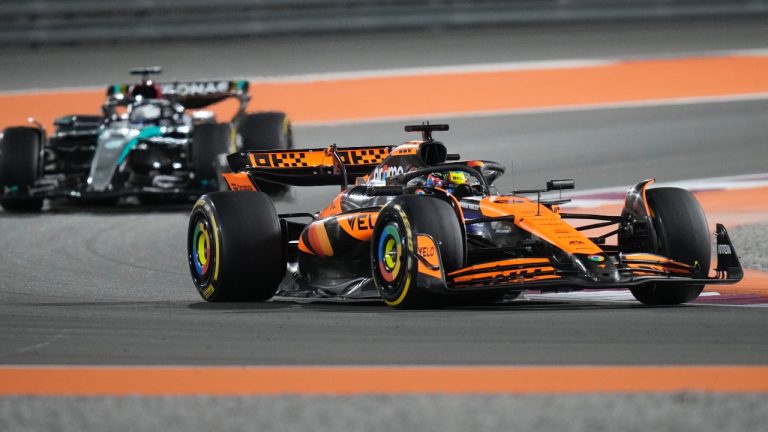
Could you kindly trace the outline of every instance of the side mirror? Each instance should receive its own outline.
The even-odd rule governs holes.
[[[575,179],[557,179],[555,180],[551,180],[547,181],[546,186],[546,191],[559,190],[567,190],[575,188]]]

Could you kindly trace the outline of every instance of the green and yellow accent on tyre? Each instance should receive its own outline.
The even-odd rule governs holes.
[[[458,217],[451,204],[438,198],[415,195],[403,195],[393,199],[380,211],[371,237],[371,254],[372,278],[379,294],[388,306],[399,308],[413,308],[438,306],[442,304],[448,291],[441,273],[424,276],[419,273],[419,256],[416,249],[418,236],[425,235],[429,237],[437,255],[437,266],[444,271],[451,271],[460,268],[464,262],[464,239]]]
[[[193,279],[198,290],[205,299],[209,299],[215,292],[215,283],[218,278],[219,262],[219,244],[218,231],[215,218],[202,199],[195,204],[193,209],[190,226],[190,234],[188,240],[188,249],[190,269]]]
[[[397,224],[394,222],[387,224],[383,230],[379,243],[378,252],[379,269],[384,280],[388,282],[393,282],[398,276],[402,268],[403,247]]]
[[[266,194],[256,191],[242,191],[236,192],[222,191],[205,194],[196,202],[189,219],[187,244],[189,268],[196,289],[205,300],[211,302],[265,301],[274,296],[285,274],[286,262],[285,245],[280,221],[271,199]]]
[[[372,252],[374,275],[374,281],[384,301],[389,305],[395,307],[400,306],[408,296],[413,280],[413,270],[415,264],[412,260],[414,244],[407,215],[400,206],[394,206],[391,212],[384,213],[384,220],[377,224],[372,245]]]

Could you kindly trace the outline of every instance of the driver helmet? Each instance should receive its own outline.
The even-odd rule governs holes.
[[[468,183],[468,174],[462,171],[450,171],[446,172],[441,172],[431,173],[427,178],[426,187],[438,187],[446,190],[451,193],[457,186]]]
[[[162,97],[162,90],[158,84],[150,80],[145,80],[141,84],[137,84],[132,87],[130,92],[132,97],[137,100],[146,99],[158,99]]]

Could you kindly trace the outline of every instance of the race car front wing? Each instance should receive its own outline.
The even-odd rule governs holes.
[[[740,281],[743,277],[743,270],[727,232],[723,224],[716,224],[717,262],[714,277],[701,277],[702,272],[697,263],[691,265],[675,261],[662,256],[648,253],[622,253],[584,256],[574,260],[577,265],[567,268],[544,257],[507,259],[479,264],[454,271],[445,275],[446,288],[451,292],[499,289],[519,290],[538,289],[546,291],[592,288],[622,288],[653,284],[675,285],[695,285],[732,284]]]

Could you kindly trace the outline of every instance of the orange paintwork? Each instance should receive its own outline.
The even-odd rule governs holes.
[[[672,273],[676,273],[680,274],[689,275],[692,273],[686,270],[674,268],[675,267],[668,267],[660,265],[646,264],[638,264],[628,263],[627,265],[629,268],[641,270],[646,269],[660,271],[664,271]]]
[[[485,164],[485,162],[477,160],[473,161],[468,161],[466,165],[472,168],[482,168]]]
[[[692,267],[688,264],[683,263],[661,256],[652,254],[636,253],[632,253],[628,254],[622,254],[622,260],[627,261],[639,260],[646,261],[657,261],[663,263],[668,263],[688,268]]]
[[[347,234],[356,239],[362,241],[370,241],[373,231],[375,225],[379,214],[375,212],[361,212],[359,213],[354,213],[341,215],[337,217],[337,223]]]
[[[251,168],[292,168],[315,167],[334,167],[334,159],[326,149],[315,149],[313,150],[295,150],[264,152],[249,152],[248,156]],[[377,164],[383,161],[390,151],[390,147],[381,146],[361,149],[338,149],[338,153],[345,165],[360,165]]]
[[[309,249],[303,240],[303,236],[299,238],[298,246],[298,250],[305,253],[313,255],[316,255],[313,251]]]
[[[768,392],[768,366],[736,366],[730,365],[708,366],[527,366],[521,367],[499,366],[451,366],[439,367],[417,366],[376,367],[364,366],[242,367],[76,367],[14,366],[0,367],[0,396],[32,395],[37,396],[213,396],[277,395],[456,394],[630,393],[695,392]]]
[[[549,272],[554,271],[554,267],[548,266],[541,267],[537,267],[499,271],[492,271],[464,276],[456,276],[451,279],[457,283],[468,283],[476,280],[499,277],[505,279],[505,282],[526,282],[539,279],[556,279],[561,277],[554,275],[532,275],[536,272]]]
[[[393,150],[391,154],[397,156],[410,155],[414,155],[418,153],[419,146],[422,142],[409,142],[399,146]]]
[[[330,257],[334,254],[328,234],[325,227],[324,223],[312,223],[307,228],[307,235],[310,245],[310,249],[317,255],[325,257]]]
[[[257,190],[250,179],[247,173],[222,173],[221,175],[225,180],[228,186],[230,191],[255,191]]]
[[[323,219],[337,214],[341,213],[342,209],[341,208],[341,198],[343,193],[339,193],[330,204],[319,213],[319,218]]]
[[[655,179],[649,179],[649,180],[645,185],[642,190],[642,196],[643,202],[647,215],[654,216],[653,212],[648,203],[647,196],[647,191],[649,186],[655,182]]]
[[[427,262],[432,268],[428,267],[421,259],[418,259],[418,272],[438,279],[443,279],[442,269],[440,267],[438,248],[434,241],[429,235],[419,234],[417,238],[417,254]],[[438,269],[433,269],[435,266]]]
[[[485,269],[491,269],[506,266],[533,264],[548,264],[549,260],[545,258],[519,258],[515,259],[511,259],[486,263],[478,264],[448,273],[450,276],[460,275],[462,273]]]
[[[549,260],[545,258],[519,258],[478,264],[449,273],[449,277],[455,282],[469,282],[479,279],[485,279],[495,277],[502,277],[507,278],[514,275],[521,277],[520,281],[526,281],[544,279],[556,279],[561,277],[554,275],[545,275],[533,276],[532,273],[536,271],[553,271],[554,267],[544,265],[536,267],[498,271],[496,269],[507,266],[537,264],[549,264]],[[462,276],[464,273],[471,273],[480,270],[489,270],[486,272]]]
[[[509,196],[487,197],[480,201],[480,210],[483,215],[489,217],[496,217],[514,215],[514,222],[518,227],[535,235],[543,240],[552,244],[568,253],[595,254],[602,253],[602,250],[584,235],[569,224],[562,220],[560,215],[549,210],[546,206],[540,205],[526,198]]]

